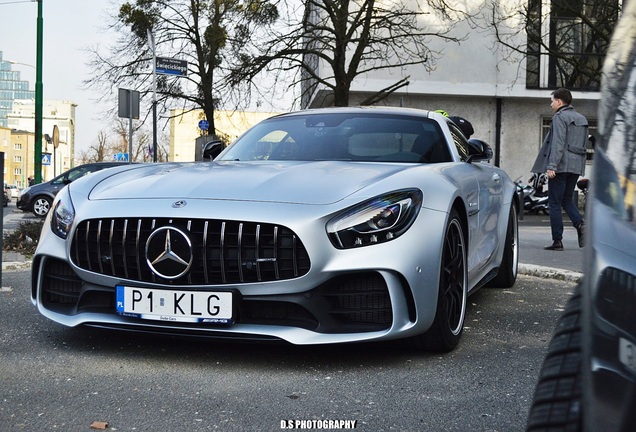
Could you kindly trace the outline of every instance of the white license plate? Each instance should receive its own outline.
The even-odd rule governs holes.
[[[152,289],[124,286],[116,286],[116,312],[121,315],[153,320],[187,322],[212,323],[226,324],[232,322],[232,292],[191,291],[179,291],[159,289]]]

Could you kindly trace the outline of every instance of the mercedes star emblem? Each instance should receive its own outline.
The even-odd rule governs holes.
[[[167,279],[176,279],[186,274],[192,265],[193,259],[192,244],[187,234],[181,230],[175,227],[166,226],[158,228],[151,234],[146,242],[146,261],[152,272],[158,276]]]

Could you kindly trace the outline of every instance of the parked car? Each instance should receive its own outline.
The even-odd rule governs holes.
[[[7,207],[9,202],[11,199],[9,189],[8,189],[5,184],[3,200],[3,206],[6,207]]]
[[[19,188],[15,185],[7,185],[7,189],[9,190],[9,195],[11,199],[17,199],[19,196],[20,192],[20,188]]]
[[[584,261],[585,276],[558,323],[539,376],[527,425],[527,431],[636,431],[636,169],[636,130],[633,126],[636,120],[636,2],[625,2],[622,16],[615,30],[604,65],[598,121],[600,137],[596,143],[590,187],[586,197],[586,239]]]
[[[17,208],[27,212],[33,212],[34,216],[45,217],[48,213],[52,203],[56,195],[63,187],[77,179],[93,172],[128,163],[118,162],[99,162],[93,163],[85,164],[72,168],[49,181],[31,186],[27,187],[21,191],[17,201]]]
[[[463,330],[468,295],[486,284],[508,288],[516,282],[518,257],[518,203],[515,185],[503,171],[487,163],[493,152],[483,141],[467,141],[455,124],[440,114],[422,110],[378,108],[332,108],[297,112],[273,117],[253,127],[211,162],[158,164],[114,168],[76,181],[57,195],[33,258],[33,302],[44,316],[71,327],[82,324],[111,328],[242,339],[282,340],[296,344],[319,344],[411,338],[420,348],[447,351],[456,347]]]

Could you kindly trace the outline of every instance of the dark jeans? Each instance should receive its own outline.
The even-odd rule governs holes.
[[[562,240],[564,227],[563,229],[562,209],[564,210],[575,227],[578,227],[583,221],[576,204],[572,202],[572,198],[575,186],[579,175],[571,173],[557,173],[555,177],[548,180],[548,200],[552,237],[553,241]]]

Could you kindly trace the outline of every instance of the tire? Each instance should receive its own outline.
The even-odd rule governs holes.
[[[435,318],[430,328],[424,334],[414,337],[415,347],[430,351],[446,352],[450,351],[456,347],[463,331],[467,300],[467,248],[463,228],[457,212],[453,210],[450,215],[449,221],[446,228],[442,251],[438,298]]]
[[[573,295],[569,300],[564,311],[558,321],[539,375],[539,379],[536,386],[526,428],[526,432],[534,432],[551,430],[570,431],[578,431],[582,429],[582,408],[581,404],[582,362],[581,331],[580,317],[581,313],[581,297],[579,289]]]
[[[50,198],[44,196],[40,196],[35,198],[33,202],[33,214],[38,217],[44,218],[49,213],[52,202]]]
[[[488,284],[489,287],[500,288],[508,288],[513,286],[516,281],[518,269],[519,251],[518,222],[516,207],[512,204],[510,209],[507,227],[503,254],[497,275]]]

